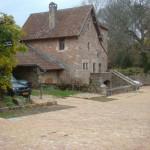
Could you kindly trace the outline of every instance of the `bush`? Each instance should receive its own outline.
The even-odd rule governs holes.
[[[5,96],[4,99],[4,103],[5,103],[7,107],[12,107],[16,105],[13,103],[12,97],[8,96]]]

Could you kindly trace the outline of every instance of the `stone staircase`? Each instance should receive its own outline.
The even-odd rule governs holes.
[[[134,81],[135,80],[133,80],[127,76],[126,76],[123,74],[115,70],[112,70],[110,71],[112,75],[112,83],[116,84],[114,87],[112,84],[112,87],[108,89],[107,88],[108,95],[118,94],[120,93],[124,93],[132,91],[135,91],[140,88],[139,87]],[[118,84],[114,83],[116,81],[113,81],[115,77],[120,83],[120,84],[116,85]]]
[[[124,93],[131,91],[137,91],[135,90],[139,89],[139,85],[138,85],[130,78],[115,70],[111,70],[110,72],[104,73],[95,74],[91,74],[91,86],[89,86],[93,88],[92,91],[93,92],[99,93],[103,93],[103,91],[107,91],[105,92],[107,96],[115,94]],[[107,88],[100,86],[106,81],[110,81],[110,85],[108,86],[105,87]]]
[[[131,85],[137,87],[137,84],[133,81],[135,80],[133,80],[127,76],[126,76],[123,74],[115,70],[112,70],[111,73],[117,76]]]

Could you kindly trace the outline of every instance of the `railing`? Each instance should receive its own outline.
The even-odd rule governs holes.
[[[134,89],[131,87],[133,86],[129,85],[127,86],[122,86],[114,88],[108,89],[107,90],[107,96],[110,96],[114,94],[121,93],[128,92]]]
[[[136,86],[138,85],[134,82],[135,81],[130,78],[115,70],[112,70],[111,72],[120,78],[124,80],[130,84],[134,86]]]

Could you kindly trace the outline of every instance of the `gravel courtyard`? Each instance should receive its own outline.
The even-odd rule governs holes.
[[[64,99],[58,99],[58,104],[66,106],[65,109],[54,111],[23,117],[11,119],[0,119],[0,150],[150,150],[150,87],[143,87],[140,91],[126,94],[122,94],[110,97],[114,100],[110,101],[104,102],[73,97]]]

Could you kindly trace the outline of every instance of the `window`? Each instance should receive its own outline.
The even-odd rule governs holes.
[[[88,70],[88,63],[86,63],[86,70]]]
[[[88,63],[84,62],[83,65],[83,70],[88,70]]]
[[[85,70],[86,66],[85,65],[87,64],[83,63],[83,70]]]
[[[96,50],[97,52],[97,56],[98,58],[102,55],[101,54],[100,50]]]
[[[88,41],[88,50],[90,50],[90,43]]]
[[[95,73],[96,69],[96,63],[93,63],[93,73]]]
[[[99,73],[101,73],[101,63],[99,63]]]
[[[65,48],[65,39],[63,38],[64,39],[59,39],[59,50],[64,50]]]

